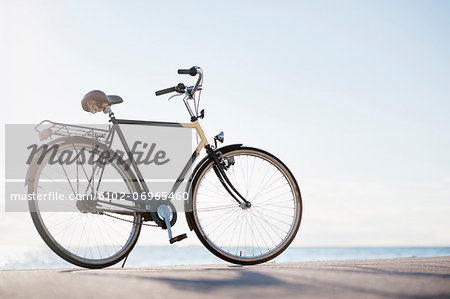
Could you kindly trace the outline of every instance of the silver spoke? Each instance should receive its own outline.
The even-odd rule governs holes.
[[[202,232],[199,238],[204,238],[211,247],[210,249],[232,261],[253,261],[266,260],[279,254],[294,237],[299,224],[301,212],[300,199],[296,192],[297,185],[283,165],[276,160],[269,156],[254,150],[237,150],[223,156],[228,158],[233,157],[234,163],[227,166],[226,173],[233,185],[253,205],[248,208],[239,206],[229,193],[221,184],[212,168],[212,163],[203,171],[202,177],[194,188],[194,213],[198,229]]]
[[[68,211],[50,211],[38,201],[33,202],[36,212],[32,214],[36,225],[40,227],[41,235],[53,243],[59,255],[73,263],[79,263],[87,267],[91,265],[100,265],[104,263],[115,263],[123,257],[125,253],[136,240],[140,229],[140,215],[120,215],[120,218],[127,221],[122,221],[96,213],[88,212],[81,212],[76,204],[86,202],[74,200],[67,205],[72,209]],[[70,151],[75,162],[63,164],[59,163],[49,164],[48,159],[44,160],[37,175],[35,185],[30,187],[36,193],[44,194],[57,191],[66,195],[85,195],[96,189],[100,192],[133,192],[134,188],[122,165],[113,160],[103,166],[100,172],[98,167],[85,167],[79,164],[79,154],[82,149],[89,151],[90,144],[75,144],[61,145],[58,151],[66,150],[66,156]],[[114,183],[105,183],[100,179],[105,175],[114,178]],[[100,155],[98,151],[96,158]],[[95,204],[95,199],[91,202]]]

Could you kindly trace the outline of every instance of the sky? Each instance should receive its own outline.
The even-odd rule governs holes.
[[[80,99],[90,90],[97,89],[122,96],[125,102],[114,107],[115,115],[126,118],[188,122],[189,116],[180,100],[166,101],[167,97],[156,97],[153,91],[193,80],[176,74],[177,69],[200,65],[205,73],[201,105],[207,113],[202,125],[210,138],[223,129],[226,144],[237,143],[263,148],[279,157],[293,172],[299,183],[304,205],[302,225],[293,246],[450,246],[450,85],[450,1],[189,1],[40,1],[4,1],[0,3],[0,83],[3,94],[1,116],[3,124],[37,123],[44,119],[70,123],[107,123],[107,115],[89,114],[81,110]],[[5,213],[3,200],[0,207],[0,245],[29,245],[42,244],[27,213]],[[137,244],[167,244],[165,233],[147,230]],[[4,124],[1,131],[1,178],[4,182]],[[200,244],[193,233],[184,244]]]

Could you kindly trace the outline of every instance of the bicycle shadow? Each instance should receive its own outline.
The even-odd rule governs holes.
[[[60,272],[76,272],[82,275],[91,275],[96,277],[129,279],[166,284],[175,289],[183,291],[213,293],[224,289],[228,289],[240,292],[247,288],[266,296],[274,292],[286,292],[290,294],[300,294],[307,295],[328,294],[335,292],[342,292],[367,296],[422,298],[421,295],[404,294],[402,290],[386,289],[369,285],[355,285],[350,278],[356,275],[364,274],[379,279],[383,277],[390,277],[402,280],[406,278],[416,278],[449,279],[450,273],[428,273],[424,271],[408,271],[381,269],[373,266],[355,265],[341,265],[331,268],[316,268],[310,269],[306,268],[298,272],[294,271],[284,272],[290,277],[279,276],[283,270],[292,270],[292,268],[277,264],[277,272],[262,273],[259,268],[236,266],[229,266],[223,268],[181,269],[174,269],[172,274],[170,269],[164,269],[165,274],[158,271],[148,271],[144,269],[128,269],[132,272],[123,273],[121,269],[102,270],[98,272],[94,270],[68,270]],[[313,273],[325,273],[339,276],[350,274],[349,280],[338,281],[333,278],[322,277]],[[448,295],[445,291],[442,295]]]
[[[207,279],[186,278],[162,277],[152,277],[152,281],[158,281],[169,284],[173,287],[184,290],[209,291],[219,288],[226,288],[231,287],[235,288],[246,287],[257,287],[262,286],[266,287],[277,286],[277,287],[290,286],[291,284],[283,281],[273,276],[256,272],[248,271],[241,269],[237,271],[234,269],[225,269],[222,271],[232,271],[236,273],[234,277],[218,279],[209,278]],[[299,285],[295,286],[299,288]]]
[[[183,270],[174,270],[175,276],[166,274],[162,276],[158,272],[128,273],[123,273],[121,269],[112,269],[105,271],[97,272],[96,270],[74,269],[60,271],[60,273],[78,273],[82,275],[89,275],[101,277],[128,279],[159,282],[170,285],[171,287],[186,291],[201,291],[208,292],[216,289],[232,287],[235,288],[260,287],[290,287],[301,288],[299,283],[294,284],[283,281],[270,274],[265,274],[258,272],[245,270],[245,267],[239,266],[227,266],[227,268],[220,269],[216,268],[207,268],[197,272],[194,269],[194,273]],[[209,277],[203,273],[208,271],[215,272]],[[187,273],[186,277],[181,277],[183,272]]]

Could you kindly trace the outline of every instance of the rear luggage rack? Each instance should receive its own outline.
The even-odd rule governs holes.
[[[39,133],[40,142],[48,138],[51,140],[58,137],[66,137],[68,136],[73,137],[77,136],[91,138],[97,141],[105,144],[110,145],[111,141],[110,126],[108,126],[108,129],[102,129],[90,127],[53,122],[49,120],[45,120],[35,126],[35,130]],[[104,126],[103,124],[98,126]]]

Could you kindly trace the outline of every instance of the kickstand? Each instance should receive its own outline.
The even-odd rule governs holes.
[[[121,268],[124,268],[124,266],[128,258],[128,254],[129,255],[128,253],[125,258]]]

